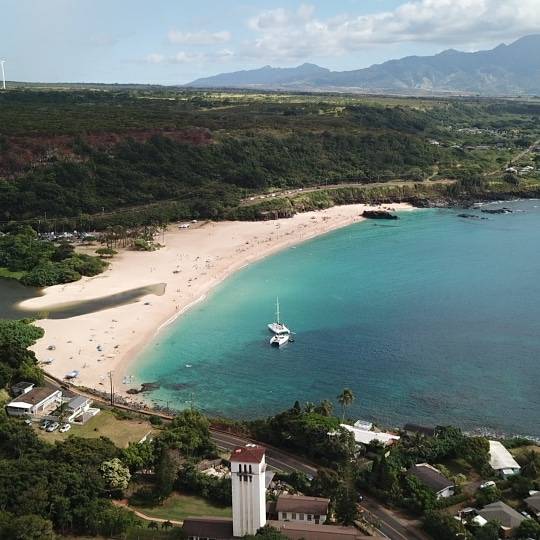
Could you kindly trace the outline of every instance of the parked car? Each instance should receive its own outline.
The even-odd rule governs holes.
[[[494,487],[496,486],[496,483],[493,481],[486,481],[480,485],[480,489],[484,489]]]
[[[32,425],[32,423],[31,419],[27,418],[26,420],[25,418],[25,424],[30,425]]]
[[[54,432],[59,427],[59,423],[57,422],[52,422],[51,425],[50,423],[46,429],[47,432]]]
[[[46,430],[50,423],[50,421],[48,420],[44,420],[40,426],[40,429]]]
[[[65,423],[59,428],[59,432],[63,433],[69,431],[71,428],[71,424],[67,423]]]

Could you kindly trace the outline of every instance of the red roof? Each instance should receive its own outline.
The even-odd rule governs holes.
[[[261,446],[255,445],[245,445],[247,446],[237,448],[232,452],[230,460],[232,462],[261,463],[265,455],[265,448]]]

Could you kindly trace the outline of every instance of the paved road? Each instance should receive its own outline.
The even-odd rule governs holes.
[[[365,516],[383,535],[391,540],[430,540],[415,524],[409,524],[390,510],[383,507],[373,499],[365,497],[359,508],[365,512]],[[314,477],[317,472],[317,468],[311,464],[306,463],[280,450],[263,445],[267,448],[266,455],[266,461],[271,467],[284,472],[298,471]],[[217,431],[212,431],[212,439],[220,449],[232,450],[238,446],[242,446],[251,441],[240,437]]]
[[[273,468],[279,471],[288,473],[298,471],[312,477],[317,474],[317,468],[310,464],[306,463],[287,453],[271,447],[264,445],[266,449],[266,462]],[[243,446],[251,441],[240,437],[226,433],[216,431],[212,431],[212,439],[218,447],[227,450],[232,450],[239,446]]]
[[[258,194],[245,198],[241,202],[241,206],[246,206],[255,205],[264,200],[283,197],[292,197],[304,193],[310,193],[320,191],[344,188],[354,188],[361,187],[367,189],[372,189],[380,187],[399,186],[407,186],[424,183],[427,185],[442,184],[447,185],[455,183],[455,180],[444,179],[432,180],[431,177],[427,180],[421,181],[405,181],[393,180],[386,182],[363,183],[359,182],[349,183],[332,184],[309,187],[279,190],[269,194]]]
[[[407,523],[405,519],[397,517],[397,514],[390,510],[385,508],[378,502],[369,497],[364,497],[361,505],[359,505],[360,509],[364,511],[364,516],[366,520],[374,524],[383,535],[392,540],[431,540],[419,527],[416,523]]]

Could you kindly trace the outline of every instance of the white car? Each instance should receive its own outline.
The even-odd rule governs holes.
[[[493,487],[497,486],[496,485],[494,481],[486,481],[480,485],[480,489],[485,489]]]
[[[58,422],[54,422],[49,425],[48,426],[46,429],[47,432],[52,432],[59,428],[59,424]]]
[[[59,432],[63,433],[69,431],[71,428],[71,424],[67,423],[65,423],[59,428]]]

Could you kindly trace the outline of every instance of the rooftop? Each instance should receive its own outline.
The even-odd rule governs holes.
[[[518,527],[525,518],[515,510],[501,501],[497,501],[486,506],[481,510],[479,511],[479,515],[488,521],[498,521],[504,528],[511,529]]]
[[[10,406],[18,406],[17,404],[21,403],[32,406],[38,404],[49,397],[59,389],[51,386],[45,386],[43,387],[37,387],[26,393],[18,396],[12,402],[7,405]]]
[[[269,521],[267,524],[280,531],[291,540],[361,540],[374,538],[362,535],[362,533],[353,527],[346,527],[327,525],[319,525],[285,521],[287,522],[273,521]]]
[[[218,540],[233,540],[233,524],[232,519],[228,518],[200,517],[189,517],[184,520],[182,529],[186,536],[187,537],[193,536],[205,538],[212,538]]]
[[[327,515],[330,500],[326,498],[311,497],[295,495],[280,495],[277,500],[276,507],[275,506],[277,512],[293,512],[317,515]]]
[[[83,396],[78,395],[74,397],[69,401],[68,406],[70,409],[75,410],[85,405],[89,400],[90,399]]]
[[[525,499],[525,502],[528,506],[530,508],[536,512],[536,513],[540,513],[540,493],[537,493]]]
[[[490,451],[490,463],[491,467],[495,470],[512,469],[520,469],[520,467],[511,454],[499,441],[489,441]]]
[[[409,469],[408,474],[417,478],[429,488],[436,492],[441,491],[449,487],[453,487],[454,483],[443,475],[443,474],[434,467],[426,463],[414,465]]]
[[[368,444],[375,440],[385,445],[390,444],[400,439],[400,437],[396,435],[381,432],[377,432],[356,428],[352,426],[345,424],[341,424],[341,428],[342,427],[353,433],[354,438],[356,443],[367,445]]]
[[[231,462],[254,463],[261,463],[265,457],[265,453],[266,449],[258,445],[250,444],[245,446],[236,448],[232,453],[230,459]]]

